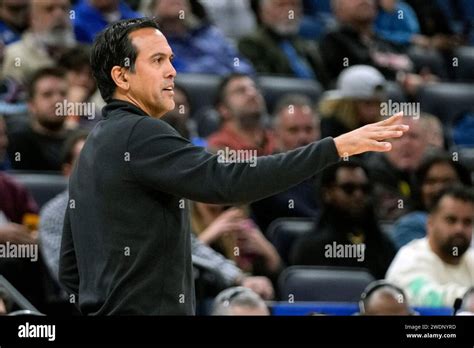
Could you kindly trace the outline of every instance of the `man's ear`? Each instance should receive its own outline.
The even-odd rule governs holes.
[[[116,65],[112,68],[111,72],[111,76],[117,87],[128,92],[129,88],[128,73],[128,69]]]
[[[228,121],[231,117],[230,112],[229,114],[229,109],[222,103],[217,106],[217,110],[220,116],[222,121]]]
[[[331,201],[332,195],[330,191],[330,188],[327,187],[322,189],[322,198],[324,203]]]

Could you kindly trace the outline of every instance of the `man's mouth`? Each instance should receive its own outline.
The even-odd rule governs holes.
[[[172,86],[169,86],[165,88],[163,88],[163,90],[170,91],[172,92],[174,89],[174,85],[170,85]]]

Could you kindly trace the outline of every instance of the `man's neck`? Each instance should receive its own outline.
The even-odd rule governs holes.
[[[166,112],[167,111],[157,112],[153,110],[152,110],[144,104],[137,99],[132,96],[128,94],[127,95],[121,94],[116,91],[113,96],[112,98],[118,100],[127,102],[132,104],[150,116],[157,119],[161,118]]]
[[[229,126],[232,130],[243,138],[250,143],[255,145],[259,147],[262,142],[265,135],[264,130],[260,125],[250,128],[244,128],[236,121],[230,121]]]
[[[354,23],[350,23],[346,24],[348,25],[354,29],[361,37],[366,38],[371,38],[373,35],[373,23],[369,22],[352,22]]]
[[[445,253],[437,246],[435,244],[432,239],[428,238],[428,240],[429,246],[433,253],[435,253],[443,262],[453,266],[459,265],[461,261],[461,257],[457,256],[450,255]]]

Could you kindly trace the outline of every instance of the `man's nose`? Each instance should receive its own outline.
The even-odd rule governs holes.
[[[176,78],[177,72],[172,63],[170,61],[169,66],[167,73],[166,78],[173,78],[174,80],[175,76]]]

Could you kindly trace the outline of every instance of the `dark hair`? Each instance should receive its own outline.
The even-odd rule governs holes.
[[[129,35],[132,32],[144,28],[152,28],[159,29],[159,25],[155,20],[148,18],[141,18],[137,19],[129,19],[116,22],[110,25],[97,36],[94,42],[90,58],[93,74],[103,100],[109,103],[117,86],[111,76],[111,71],[114,66],[127,67],[133,72],[135,68],[135,63],[138,53],[136,49],[131,42]]]
[[[63,165],[68,164],[72,164],[73,160],[74,154],[73,155],[74,148],[78,142],[86,139],[88,135],[88,132],[83,130],[79,130],[70,135],[66,140],[62,148],[61,155],[61,164]]]
[[[66,73],[63,69],[55,67],[46,67],[48,68],[43,68],[36,71],[32,74],[28,80],[27,86],[27,90],[28,100],[32,100],[36,93],[36,86],[38,81],[46,77],[56,77],[62,79],[66,79]]]
[[[58,66],[66,70],[76,71],[86,66],[90,66],[90,46],[78,46],[73,48],[69,49],[61,55],[58,61]]]
[[[352,158],[349,160],[342,160],[336,163],[325,168],[322,172],[321,176],[320,185],[321,189],[329,188],[331,186],[336,182],[336,178],[337,172],[340,168],[347,168],[352,169],[361,168],[369,178],[369,174],[367,169],[358,159]]]
[[[234,72],[222,78],[217,87],[217,93],[214,105],[216,108],[224,103],[224,102],[226,98],[226,93],[225,88],[226,90],[227,85],[235,79],[246,77],[251,78],[249,79],[255,80],[249,75],[244,73]]]
[[[443,198],[447,196],[464,202],[474,204],[474,193],[472,188],[461,185],[454,185],[444,189],[436,195],[430,208],[430,213],[436,212],[439,207],[440,202]]]
[[[447,164],[451,166],[455,171],[460,181],[464,185],[469,186],[472,184],[471,177],[469,170],[462,165],[458,162],[453,161],[451,156],[447,152],[439,150],[434,152],[429,152],[422,160],[420,165],[417,170],[415,174],[416,180],[417,185],[415,185],[414,198],[417,205],[417,209],[422,210],[430,209],[428,207],[424,207],[421,196],[421,188],[424,182],[429,171],[434,165],[439,164]]]

